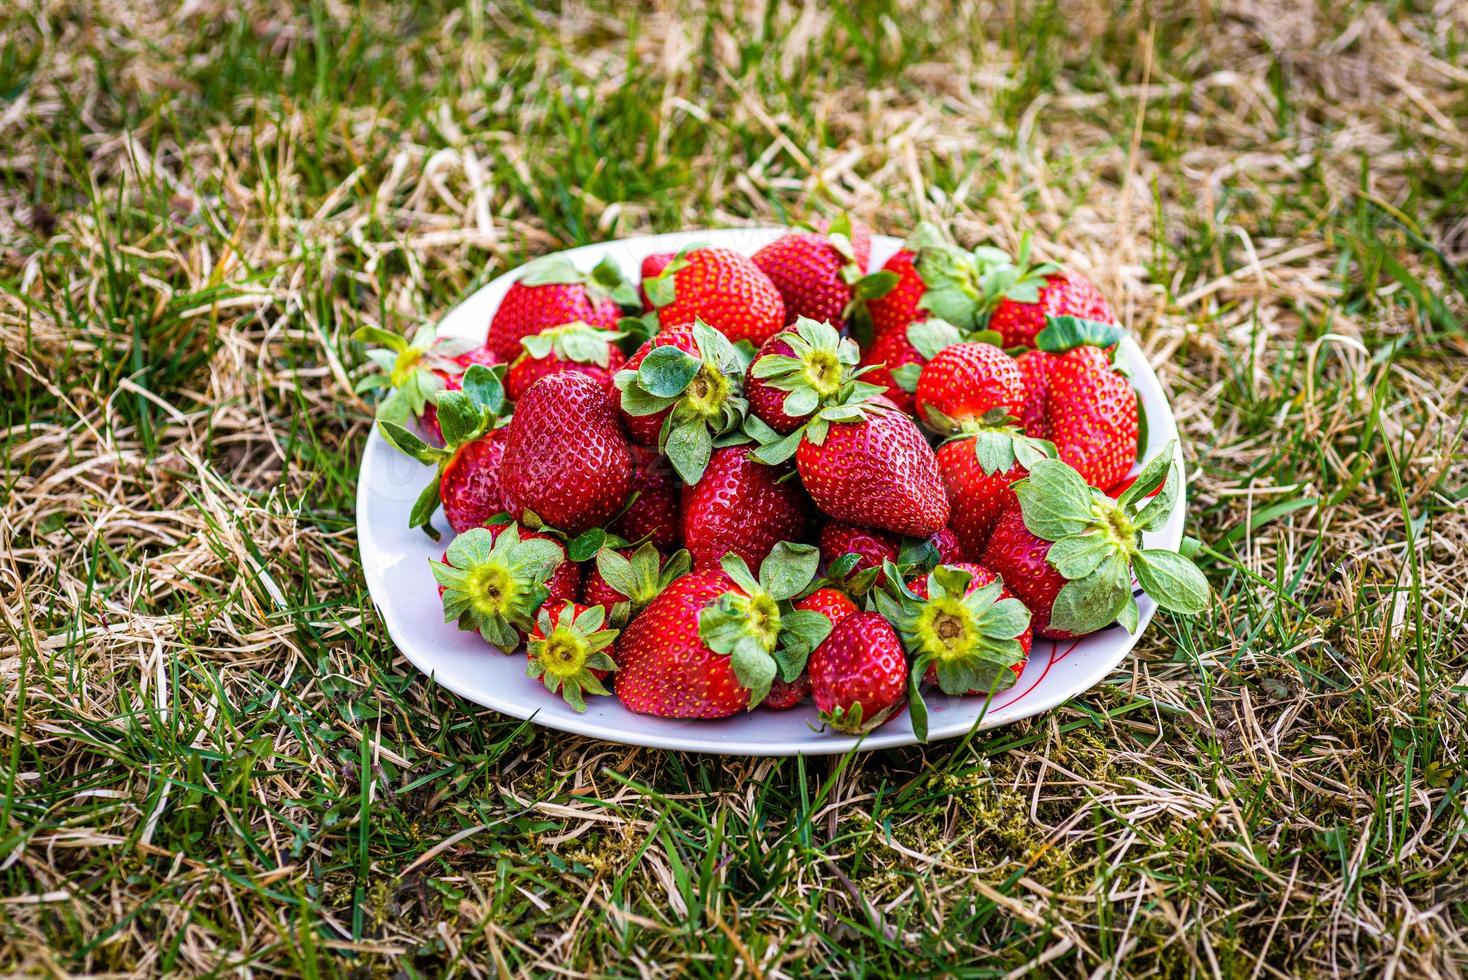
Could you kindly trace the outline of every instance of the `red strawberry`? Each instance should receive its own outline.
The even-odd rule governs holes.
[[[950,564],[962,560],[963,554],[963,549],[961,541],[952,525],[952,517],[949,525],[941,529],[929,538],[937,553],[939,562],[943,564]]]
[[[498,525],[492,528],[474,528],[460,534],[449,544],[442,561],[431,561],[432,572],[440,587],[446,622],[457,622],[460,629],[477,631],[488,641],[507,653],[515,649],[533,626],[535,617],[543,602],[573,600],[579,580],[579,568],[567,559],[562,543],[538,534],[524,534],[514,525]]]
[[[1110,324],[1115,323],[1115,318],[1105,299],[1091,282],[1075,272],[1053,271],[1045,275],[1037,297],[1031,302],[1004,297],[996,306],[989,320],[989,328],[1000,332],[1005,347],[1034,347],[1036,337],[1047,325],[1047,316],[1070,316]]]
[[[616,377],[615,383],[620,392],[620,415],[636,443],[657,447],[666,454],[681,479],[688,484],[696,482],[706,466],[715,439],[738,431],[744,420],[748,407],[742,391],[743,363],[732,343],[720,332],[701,322],[667,329],[645,342]]]
[[[1047,431],[1060,459],[1074,467],[1094,487],[1111,487],[1127,475],[1137,455],[1139,427],[1136,393],[1128,379],[1113,369],[1104,354],[1096,347],[1082,346],[1060,355],[1051,368],[1046,400]]]
[[[885,561],[897,562],[902,544],[897,536],[878,530],[829,520],[822,528],[819,537],[819,544],[822,560],[828,565],[847,554],[856,554],[860,558],[849,571],[853,573],[870,568],[880,568]]]
[[[504,381],[507,396],[517,402],[535,382],[550,375],[568,371],[584,374],[599,382],[609,393],[613,393],[613,378],[624,362],[624,356],[614,344],[624,334],[594,328],[582,323],[573,323],[549,329],[522,339],[523,351],[507,370]]]
[[[585,710],[584,694],[611,695],[601,682],[615,668],[615,643],[619,630],[602,628],[606,611],[600,606],[583,606],[570,601],[557,604],[548,602],[540,609],[535,628],[527,640],[527,675],[542,681],[551,693],[559,691],[568,704],[580,713]]]
[[[827,587],[817,589],[809,595],[793,604],[795,609],[817,612],[830,621],[833,626],[849,615],[858,611],[858,607],[848,596],[836,589]],[[794,707],[811,694],[811,683],[807,670],[794,681],[788,682],[777,676],[763,705],[773,710],[783,710]]]
[[[897,281],[885,295],[867,301],[867,310],[872,322],[874,340],[891,333],[903,330],[911,323],[926,318],[927,312],[917,306],[926,288],[915,266],[916,254],[905,248],[893,254],[881,268],[896,275]]]
[[[675,253],[653,253],[645,256],[641,263],[640,272],[639,294],[641,299],[644,312],[650,312],[655,309],[642,284],[649,280],[657,277],[675,257]]]
[[[1059,355],[1039,350],[1031,350],[1019,355],[1016,362],[1024,382],[1025,397],[1015,414],[1022,430],[1028,435],[1037,439],[1049,439],[1049,424],[1047,414],[1047,404],[1051,373]]]
[[[621,316],[619,305],[636,306],[637,293],[624,279],[616,263],[607,258],[588,273],[580,272],[569,259],[559,254],[540,258],[525,267],[521,276],[506,292],[489,325],[486,345],[503,361],[512,361],[520,355],[522,338],[552,328],[579,321],[594,327],[610,330],[615,329]]]
[[[1014,359],[1002,350],[987,343],[961,342],[944,348],[923,367],[916,389],[914,403],[917,417],[938,432],[958,431],[997,411],[1007,416],[1017,413],[1025,401],[1024,379]]]
[[[681,495],[682,485],[665,457],[652,450],[635,445],[631,447],[634,468],[632,487],[633,501],[609,526],[609,530],[631,542],[650,541],[660,550],[668,552],[676,549],[681,542]]]
[[[745,380],[745,391],[752,414],[782,436],[795,431],[820,409],[851,397],[855,391],[859,351],[854,341],[841,338],[834,326],[801,317],[792,329],[781,332],[762,345],[749,367]]]
[[[993,583],[999,582],[1000,588],[996,599],[1015,599],[995,573],[983,566],[972,562],[958,562],[943,564],[971,576],[963,596],[968,596]],[[1026,624],[1021,634],[1014,638],[1018,642],[1021,659],[1009,665],[1016,678],[1021,674],[1032,647],[1033,631],[1028,624],[1029,616],[1026,609],[1024,617]],[[909,590],[924,600],[929,600],[934,592],[931,574],[911,580],[908,584]],[[925,677],[925,681],[937,683],[936,664],[930,664]],[[988,688],[979,689],[973,688],[963,693],[987,694]],[[1007,687],[1012,683],[1001,680],[1001,687]],[[942,614],[934,614],[933,621],[939,620]],[[929,622],[930,626],[944,624],[937,622]]]
[[[542,521],[572,536],[605,523],[624,505],[632,483],[632,458],[626,439],[600,384],[582,374],[564,373],[542,379],[523,396],[510,423],[502,468],[502,482],[509,511],[518,521],[529,510]]]
[[[725,248],[702,248],[678,254],[656,277],[643,281],[646,293],[656,306],[659,321],[664,328],[701,320],[720,331],[732,341],[749,340],[758,345],[777,332],[785,322],[784,303],[777,288],[750,258]]]
[[[716,568],[726,553],[734,552],[751,565],[760,565],[778,542],[803,538],[808,521],[809,503],[797,481],[789,478],[789,468],[763,465],[751,458],[751,445],[716,448],[699,482],[683,490],[682,521],[683,539],[698,569]]]
[[[972,558],[982,553],[995,524],[1003,512],[1016,503],[1011,485],[1026,475],[1027,471],[1017,462],[1006,470],[987,473],[976,456],[974,437],[947,442],[938,448],[936,455],[951,507],[950,526],[958,538],[962,555]]]
[[[502,462],[505,452],[508,429],[498,428],[456,449],[442,468],[439,483],[439,493],[446,519],[453,530],[460,533],[483,525],[489,518],[507,510],[502,477]]]
[[[645,608],[622,634],[615,693],[631,711],[667,717],[692,718],[722,718],[761,703],[777,675],[796,680],[812,649],[826,637],[831,625],[820,613],[794,609],[789,600],[805,588],[815,572],[819,557],[813,547],[783,543],[762,566],[757,580],[740,558],[727,558],[721,571],[694,572],[673,582]]]
[[[829,226],[827,232],[793,231],[760,249],[752,260],[770,279],[779,291],[785,305],[785,323],[790,324],[801,316],[838,326],[844,321],[870,258],[870,232],[859,223],[854,224],[843,216]]]
[[[687,551],[680,550],[665,561],[655,546],[649,541],[638,548],[605,548],[597,554],[584,577],[582,596],[584,602],[604,606],[610,615],[620,603],[628,603],[628,612],[636,614],[672,582],[688,573],[691,567],[691,560]]]
[[[490,368],[502,362],[488,347],[478,346],[452,358],[454,367],[446,370],[436,368],[434,372],[443,382],[442,391],[457,391],[462,389],[461,379],[464,371],[476,364]],[[437,416],[436,394],[425,404],[419,421],[434,444],[443,445],[443,439]]]
[[[1067,580],[1045,561],[1052,543],[1032,534],[1025,525],[1021,509],[1017,503],[1000,514],[983,552],[982,563],[1001,576],[1007,586],[1031,611],[1033,632],[1039,636],[1057,639],[1071,638],[1074,634],[1049,629],[1050,613],[1056,597]]]
[[[810,657],[809,668],[813,696],[822,720],[838,731],[860,733],[879,727],[901,706],[906,687],[906,662],[898,636],[884,617],[876,612],[855,612],[843,618]]]
[[[884,395],[905,413],[912,414],[914,407],[913,395],[899,384],[894,377],[894,372],[906,365],[921,365],[925,359],[909,339],[906,326],[877,334],[876,338],[861,359],[861,366],[869,369],[862,379],[870,384],[884,387]]]
[[[844,405],[830,411],[840,420],[831,420],[820,415],[809,425],[794,454],[803,485],[817,506],[831,518],[915,537],[928,537],[948,522],[949,507],[934,453],[910,417],[879,401]]]

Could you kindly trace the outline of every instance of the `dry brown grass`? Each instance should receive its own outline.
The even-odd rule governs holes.
[[[776,14],[659,8],[630,29],[621,12],[570,5],[548,14],[487,2],[418,11],[193,0],[179,7],[29,1],[0,15],[0,338],[6,360],[0,536],[0,972],[380,972],[730,974],[987,972],[1460,975],[1468,961],[1463,809],[1468,585],[1465,286],[1468,257],[1468,7],[1312,6],[1269,0],[1038,10],[857,7]],[[949,222],[961,239],[1014,245],[1023,231],[1101,284],[1170,387],[1192,464],[1191,531],[1210,545],[1218,606],[1194,622],[1161,619],[1111,682],[1063,709],[970,743],[827,763],[721,760],[631,750],[521,727],[427,686],[385,643],[357,572],[350,500],[371,407],[350,393],[361,351],[346,338],[362,323],[408,330],[524,256],[572,242],[694,225],[760,223],[833,206],[899,235],[921,216]]]

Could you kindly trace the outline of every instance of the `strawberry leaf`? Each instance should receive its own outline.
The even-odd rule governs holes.
[[[387,348],[395,353],[401,353],[407,350],[409,346],[408,341],[402,336],[377,327],[369,326],[362,326],[352,334],[352,339],[356,341],[375,344]]]
[[[1091,532],[1063,537],[1053,543],[1046,556],[1047,562],[1066,579],[1071,580],[1082,578],[1092,573],[1107,556],[1114,553],[1114,544],[1097,532]]]
[[[430,446],[403,426],[395,422],[383,420],[378,423],[379,431],[390,445],[411,458],[423,463],[436,464],[447,456],[443,450]]]
[[[1035,338],[1035,345],[1040,350],[1058,354],[1086,345],[1107,348],[1118,344],[1126,335],[1125,329],[1115,324],[1067,315],[1045,315],[1046,325]]]
[[[921,684],[932,658],[922,656],[913,661],[908,680],[908,691],[909,713],[914,733],[920,743],[926,743],[928,739],[929,721],[927,708],[921,693]]]
[[[1092,491],[1083,478],[1069,465],[1059,460],[1041,459],[1030,471],[1029,477],[1016,483],[1014,489],[1020,503],[1026,528],[1039,537],[1051,541],[1082,532],[1095,517]]]
[[[665,428],[666,437],[663,441],[662,450],[668,457],[674,469],[686,485],[693,485],[701,477],[711,458],[713,447],[713,438],[706,425],[699,420],[678,425],[670,425]],[[674,422],[670,415],[669,423]]]
[[[446,446],[457,447],[470,441],[483,431],[486,425],[485,413],[462,391],[442,392],[437,403],[438,421]]]
[[[773,657],[753,637],[744,637],[734,648],[730,656],[730,667],[741,685],[749,690],[748,708],[752,709],[764,700],[776,675],[778,667]]]
[[[518,281],[525,286],[536,286],[579,283],[584,281],[585,277],[565,255],[551,255],[539,258],[526,265],[523,273]]]
[[[465,371],[461,379],[461,389],[474,403],[494,416],[502,415],[505,405],[505,395],[502,380],[503,366],[492,368],[474,363]]]
[[[1189,615],[1195,615],[1207,609],[1210,592],[1206,578],[1190,560],[1174,552],[1161,549],[1143,549],[1134,555],[1133,560],[1138,580],[1145,591],[1164,609]]]
[[[1107,556],[1088,576],[1067,583],[1057,595],[1051,613],[1050,628],[1078,635],[1088,634],[1104,627],[1115,620],[1131,597],[1131,579],[1126,561],[1118,555]]]
[[[584,532],[569,542],[566,549],[568,558],[573,561],[578,562],[589,560],[600,551],[607,539],[607,533],[602,528],[593,528]]]
[[[946,348],[960,342],[963,336],[959,328],[941,318],[932,317],[909,324],[907,328],[907,337],[909,342],[925,360],[930,360]]]
[[[776,544],[760,567],[759,584],[765,592],[778,601],[790,598],[800,593],[816,575],[820,561],[819,549],[812,545],[782,541]]]
[[[438,540],[439,534],[431,525],[431,520],[440,503],[440,483],[436,473],[434,478],[428,483],[415,501],[409,515],[409,528],[423,527],[433,540]]]
[[[650,351],[636,372],[637,381],[647,393],[656,397],[675,398],[683,393],[704,364],[701,360],[671,344],[665,344]]]

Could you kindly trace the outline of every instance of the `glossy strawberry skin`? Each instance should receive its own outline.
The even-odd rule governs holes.
[[[655,451],[634,445],[631,447],[634,466],[631,492],[637,495],[628,508],[610,524],[608,529],[631,542],[650,541],[662,552],[670,553],[682,545],[681,506],[682,484],[666,458]]]
[[[691,322],[665,328],[642,344],[625,363],[624,369],[636,372],[653,348],[670,345],[692,355],[699,356],[699,351]],[[634,442],[643,447],[655,447],[658,443],[663,424],[671,408],[650,415],[634,416],[618,407],[618,412],[623,423]]]
[[[751,413],[782,435],[792,432],[806,421],[808,417],[797,418],[786,415],[783,410],[783,404],[789,392],[774,387],[754,375],[754,368],[765,356],[792,356],[795,350],[778,335],[769,339],[759,348],[746,373],[744,388],[750,407]]]
[[[1025,526],[1021,509],[1017,505],[1005,511],[996,523],[980,561],[985,566],[1001,577],[1007,589],[1024,603],[1031,613],[1031,628],[1034,635],[1055,639],[1072,638],[1073,634],[1052,630],[1048,626],[1055,599],[1066,581],[1046,560],[1051,543],[1036,536]]]
[[[1049,438],[1054,442],[1059,458],[1074,467],[1091,486],[1102,488],[1112,487],[1128,474],[1136,457],[1139,435],[1138,412],[1135,392],[1127,378],[1114,370],[1102,351],[1094,347],[1080,347],[1059,356],[1051,369],[1046,397],[1046,411]]]
[[[945,348],[924,365],[914,397],[915,415],[927,421],[929,408],[935,409],[958,422],[980,419],[992,410],[1001,409],[1007,414],[1015,414],[1023,405],[1025,393],[1024,379],[1014,358],[993,345],[979,342],[963,342]]]
[[[970,594],[1000,578],[996,573],[983,565],[972,562],[944,562],[952,567],[970,573],[971,578],[965,594]],[[921,576],[911,580],[908,584],[909,589],[924,599],[929,597],[927,576]],[[1030,655],[1033,639],[1033,628],[1029,627],[1018,638],[1025,660]],[[930,665],[924,679],[931,683],[936,683],[936,668]],[[1015,675],[1019,676],[1024,668],[1024,660],[1011,668]],[[1007,587],[1002,589],[999,598],[1016,598]],[[970,691],[969,694],[984,695],[988,691]]]
[[[748,340],[758,345],[780,330],[785,322],[784,303],[777,288],[750,258],[725,248],[703,248],[686,253],[683,258],[688,263],[673,274],[675,297],[672,303],[659,309],[659,321],[665,327],[690,323],[699,319],[721,331],[732,341]]]
[[[911,418],[890,408],[874,408],[856,422],[831,424],[821,445],[804,438],[796,452],[796,464],[808,495],[827,516],[842,522],[865,525],[907,536],[927,537],[949,522],[949,504],[933,451]]]
[[[444,382],[444,391],[461,390],[462,373],[475,364],[490,367],[502,362],[488,347],[477,347],[459,355],[453,359],[458,366],[458,370],[452,373],[439,371],[434,371]],[[425,404],[420,423],[431,444],[438,446],[443,446],[443,438],[437,418],[436,405],[430,401]]]
[[[1050,375],[1059,356],[1050,352],[1031,350],[1016,357],[1016,364],[1023,380],[1025,393],[1024,398],[1016,413],[1022,429],[1027,435],[1039,439],[1049,439],[1049,425],[1047,410]]]
[[[904,332],[909,324],[926,318],[928,312],[919,308],[918,303],[925,291],[925,285],[914,265],[915,254],[903,248],[892,255],[881,268],[898,274],[898,281],[888,293],[881,297],[868,301],[867,308],[872,320],[874,338],[879,339],[898,331]]]
[[[824,714],[839,708],[849,710],[857,703],[862,704],[863,718],[868,719],[900,702],[905,695],[907,664],[899,638],[888,621],[876,612],[857,612],[843,618],[833,629],[831,634],[811,655],[809,667],[813,698],[818,709]]]
[[[623,506],[631,489],[633,464],[630,449],[601,384],[577,372],[548,376],[532,386],[521,400],[510,423],[502,468],[503,485],[511,514],[519,520],[527,509],[551,526],[573,535],[605,523]]]
[[[861,358],[861,366],[871,366],[872,370],[862,376],[862,380],[870,384],[886,386],[885,396],[902,411],[911,414],[914,410],[914,396],[896,384],[891,373],[900,367],[912,363],[922,363],[925,359],[910,342],[905,327],[877,334],[876,339]]]
[[[507,429],[498,428],[459,448],[440,473],[440,495],[445,516],[456,534],[484,525],[485,520],[508,509],[503,480],[503,463],[507,442]]]
[[[769,692],[759,706],[776,711],[786,710],[796,707],[810,695],[811,685],[809,675],[803,672],[794,682],[787,682],[778,677],[773,680]]]
[[[606,368],[594,363],[582,363],[561,359],[553,353],[543,358],[536,358],[525,352],[509,367],[505,375],[504,384],[506,395],[512,401],[518,401],[533,384],[542,378],[564,372],[572,372],[586,375],[601,384],[612,398],[616,394],[612,379],[621,367],[625,358],[618,349],[610,346]]]
[[[692,557],[696,569],[714,569],[727,552],[737,553],[755,570],[778,542],[802,540],[809,520],[809,504],[798,480],[780,478],[787,475],[789,469],[765,466],[750,459],[751,445],[716,448],[700,481],[682,491],[682,538]]]
[[[936,456],[951,508],[949,526],[957,537],[960,553],[970,560],[981,554],[996,523],[1003,512],[1018,504],[1011,484],[1028,474],[1017,462],[1008,470],[990,474],[984,472],[975,454],[974,439],[967,438],[947,442],[939,447]]]
[[[959,537],[952,526],[952,517],[950,517],[950,524],[936,532],[928,539],[934,546],[938,553],[940,563],[949,564],[963,560],[963,548]]]
[[[824,587],[815,590],[809,595],[793,603],[795,609],[819,612],[835,625],[847,616],[859,611],[854,601],[840,590],[828,587]]]
[[[1062,271],[1045,276],[1046,284],[1040,287],[1038,302],[1024,303],[1008,299],[1001,300],[990,317],[988,327],[1000,332],[1005,347],[1034,347],[1036,337],[1046,324],[1045,316],[1069,315],[1106,323],[1115,323],[1115,318],[1107,302],[1092,282],[1076,273]]]
[[[579,283],[528,286],[517,282],[506,293],[489,325],[486,344],[501,361],[511,362],[522,353],[521,341],[526,336],[538,333],[546,329],[580,321],[592,326],[613,330],[621,317],[620,307],[608,297],[593,297],[585,286]]]
[[[822,232],[794,231],[761,248],[753,257],[753,261],[772,281],[781,295],[785,308],[785,323],[792,324],[800,315],[840,327],[845,309],[852,299],[852,288],[842,276],[848,261]],[[852,241],[857,263],[864,273],[869,258],[870,235],[859,223],[853,229]],[[861,255],[863,243],[866,247],[866,256]]]
[[[619,638],[615,692],[626,708],[638,713],[673,718],[722,718],[746,709],[750,693],[736,680],[729,657],[715,653],[699,636],[700,611],[726,591],[740,591],[722,571],[695,571],[674,581],[637,616]]]
[[[880,530],[829,520],[822,528],[819,537],[819,548],[822,561],[828,565],[846,554],[854,553],[861,557],[854,567],[853,572],[880,566],[887,560],[896,562],[900,554],[900,541],[896,536]]]

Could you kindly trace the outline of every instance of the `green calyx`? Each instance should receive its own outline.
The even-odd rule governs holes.
[[[788,393],[782,404],[783,413],[793,418],[806,417],[825,405],[834,403],[854,378],[865,372],[859,368],[860,350],[854,341],[842,337],[832,325],[800,316],[792,327],[778,337],[792,349],[791,355],[770,354],[760,358],[751,367],[752,376],[774,388]]]
[[[366,358],[378,369],[362,377],[354,387],[358,393],[389,388],[388,394],[379,402],[376,414],[378,419],[404,425],[411,418],[419,416],[444,388],[444,379],[436,372],[455,373],[460,369],[453,359],[479,346],[474,341],[463,338],[438,338],[434,325],[423,325],[410,340],[377,327],[364,326],[353,334],[353,340],[380,345],[366,351]]]
[[[612,344],[626,336],[624,332],[602,330],[580,321],[561,325],[521,339],[522,345],[529,356],[538,360],[554,355],[560,361],[595,365],[605,368],[609,366]]]
[[[932,224],[922,223],[906,245],[917,255],[916,268],[926,287],[919,307],[967,332],[983,331],[994,308],[1005,299],[1030,303],[1037,302],[1047,274],[1057,271],[1059,267],[1051,263],[1030,264],[1030,237],[1026,233],[1015,258],[999,248],[984,245],[968,252],[954,245]]]
[[[764,700],[776,675],[790,683],[798,678],[813,650],[830,634],[831,622],[817,611],[795,609],[791,601],[806,591],[819,568],[819,550],[810,545],[782,542],[775,546],[755,577],[743,559],[731,553],[720,564],[739,589],[727,591],[702,610],[699,621],[700,636],[714,652],[729,656],[736,679],[750,692],[748,707],[752,709]]]
[[[1208,582],[1192,561],[1171,550],[1141,547],[1140,533],[1162,528],[1175,506],[1182,478],[1176,463],[1176,442],[1171,442],[1146,465],[1131,486],[1115,499],[1087,485],[1078,472],[1060,460],[1045,459],[1030,468],[1030,476],[1013,484],[1027,528],[1039,538],[1052,542],[1046,561],[1067,580],[1055,599],[1050,618],[1051,628],[1081,636],[1117,622],[1132,633],[1138,628],[1139,612],[1131,586],[1133,575],[1160,607],[1191,616],[1206,610],[1210,593]]]
[[[1045,315],[1046,325],[1035,338],[1036,349],[1052,353],[1060,354],[1082,346],[1111,347],[1119,343],[1126,335],[1125,329],[1115,324],[1067,315]]]
[[[752,414],[744,420],[744,433],[759,446],[750,454],[756,461],[769,465],[784,463],[793,457],[802,441],[809,441],[817,446],[823,444],[831,425],[857,422],[872,412],[881,410],[873,400],[885,392],[886,388],[860,380],[867,369],[858,369],[847,374],[840,388],[828,397],[819,399],[803,424],[790,433],[782,435]],[[787,415],[791,414],[789,407],[793,392],[786,400],[784,409]],[[761,358],[756,367],[774,358]]]
[[[505,365],[487,367],[475,364],[469,367],[462,376],[460,391],[440,391],[436,400],[439,425],[445,444],[442,448],[429,445],[399,422],[381,418],[378,422],[379,431],[390,445],[414,459],[438,467],[434,477],[423,490],[410,512],[409,527],[426,527],[431,536],[438,538],[428,524],[440,501],[439,490],[441,474],[459,449],[507,422],[505,393],[502,381]]]
[[[621,407],[631,416],[646,416],[668,411],[659,439],[659,449],[666,454],[682,480],[691,486],[701,477],[715,447],[745,441],[740,429],[749,408],[741,384],[745,361],[735,346],[719,331],[698,320],[692,328],[698,354],[692,354],[670,344],[651,349],[637,370],[619,370],[614,380],[621,393]]]
[[[640,305],[640,298],[635,285],[626,279],[617,263],[609,257],[602,260],[590,272],[581,272],[567,256],[557,254],[541,257],[526,265],[518,281],[527,286],[560,285],[578,284],[584,286],[594,299],[609,297],[621,307],[634,308]]]
[[[916,392],[925,365],[947,347],[964,342],[981,342],[1002,348],[1004,338],[996,331],[985,328],[964,330],[936,316],[910,323],[906,329],[907,339],[923,360],[900,365],[891,372],[895,384],[910,394]]]
[[[560,543],[542,538],[522,538],[518,526],[509,524],[496,536],[485,528],[474,528],[459,535],[448,545],[446,561],[430,560],[434,580],[445,589],[442,599],[446,622],[457,622],[460,629],[478,631],[486,640],[507,652],[514,650],[533,625],[534,617],[548,595],[547,581],[566,557]]]
[[[960,421],[951,418],[929,404],[925,409],[925,424],[931,430],[946,437],[945,442],[972,438],[976,459],[985,474],[1005,472],[1018,463],[1028,470],[1043,459],[1056,458],[1057,452],[1053,442],[1029,436],[1022,431],[1017,420],[1001,407],[992,410],[980,418]]]
[[[585,712],[585,693],[605,696],[611,693],[593,671],[616,671],[616,664],[606,650],[617,639],[620,630],[603,628],[606,610],[599,606],[591,606],[577,615],[573,603],[567,600],[554,616],[542,606],[537,617],[537,633],[527,641],[527,676],[541,680],[552,693],[559,692],[567,703],[578,712]]]
[[[645,542],[629,558],[611,548],[604,548],[596,554],[597,568],[607,585],[627,597],[627,602],[615,605],[611,614],[614,621],[625,622],[642,609],[673,582],[690,571],[692,563],[688,550],[680,550],[664,561],[657,549],[651,542]]]

